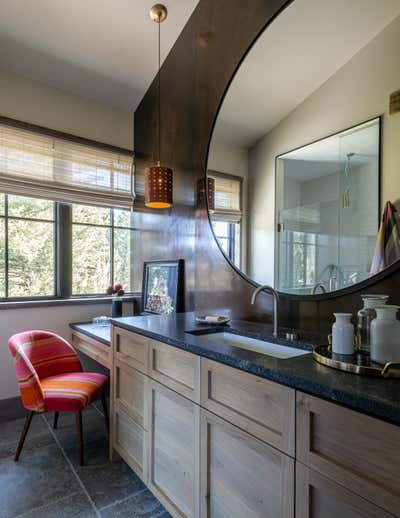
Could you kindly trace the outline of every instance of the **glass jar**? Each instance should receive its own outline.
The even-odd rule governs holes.
[[[357,345],[362,352],[370,353],[371,345],[371,321],[376,318],[377,315],[375,309],[376,307],[385,305],[389,297],[386,295],[364,294],[366,295],[361,295],[364,305],[364,307],[357,312]]]

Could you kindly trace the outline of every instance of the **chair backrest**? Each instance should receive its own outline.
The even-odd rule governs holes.
[[[25,408],[39,412],[44,411],[44,399],[42,390],[40,384],[40,380],[47,377],[65,373],[82,371],[81,363],[73,347],[64,339],[53,333],[45,331],[34,330],[13,335],[9,340],[8,345],[14,359],[17,378],[19,384],[22,400]]]

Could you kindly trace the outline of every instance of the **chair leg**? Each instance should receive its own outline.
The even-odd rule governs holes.
[[[104,415],[107,429],[108,433],[110,432],[109,416],[107,406],[106,396],[105,392],[103,392],[101,397],[101,401]]]
[[[32,420],[33,416],[35,412],[33,411],[28,411],[27,415],[26,416],[24,427],[19,441],[15,456],[14,459],[16,463],[19,459],[25,440]]]
[[[79,447],[80,461],[80,465],[83,466],[84,464],[84,455],[83,434],[82,415],[82,411],[78,411],[76,415],[76,423],[78,439]]]
[[[53,429],[57,429],[59,414],[59,413],[57,410],[54,415],[53,428]]]

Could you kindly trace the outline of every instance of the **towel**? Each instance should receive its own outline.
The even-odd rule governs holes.
[[[388,200],[385,205],[380,226],[378,233],[375,251],[370,271],[371,275],[375,274],[383,270],[397,260],[400,259],[400,224],[399,215],[393,204]]]

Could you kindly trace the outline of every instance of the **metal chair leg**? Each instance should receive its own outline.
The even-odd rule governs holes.
[[[76,414],[76,423],[78,439],[79,447],[80,461],[80,465],[83,466],[84,464],[84,453],[83,434],[82,415],[82,411],[78,411]]]
[[[28,411],[28,412],[26,416],[24,427],[19,441],[14,459],[16,463],[18,461],[25,441],[33,416],[35,412],[33,411]]]
[[[53,429],[57,429],[59,414],[59,413],[57,410],[54,415],[53,428]]]
[[[109,434],[110,431],[109,416],[108,411],[106,397],[106,395],[104,391],[101,397],[101,401],[106,424],[107,430]]]

